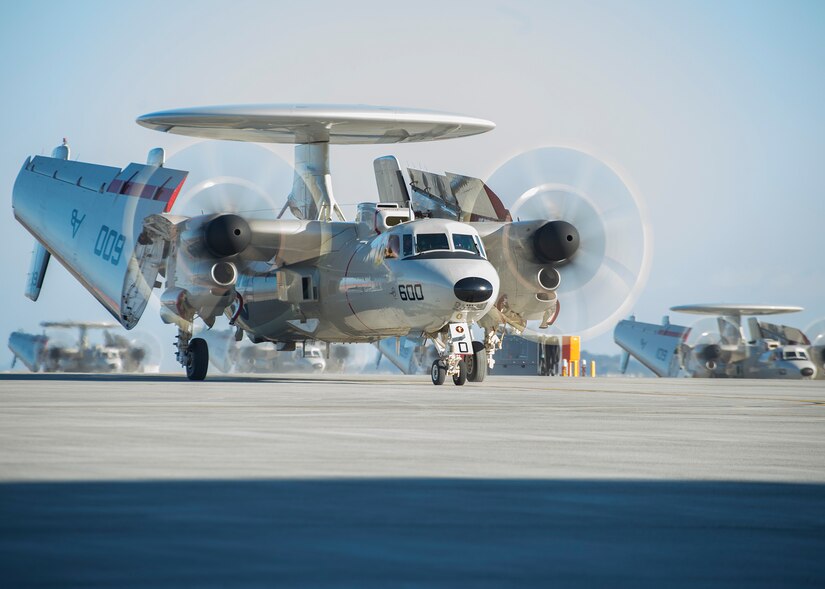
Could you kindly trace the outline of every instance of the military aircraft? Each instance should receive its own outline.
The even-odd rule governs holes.
[[[42,322],[41,326],[48,330],[61,329],[78,329],[78,336],[76,344],[67,344],[54,337],[44,334],[32,334],[17,330],[10,335],[8,345],[14,356],[12,366],[19,360],[32,372],[37,372],[41,369],[46,372],[139,372],[145,369],[150,349],[147,342],[128,339],[111,331],[119,325],[115,323],[103,322],[62,321],[64,322]],[[103,343],[91,343],[88,336],[89,330],[103,330]]]
[[[669,317],[665,316],[661,325],[639,322],[633,317],[619,322],[614,331],[614,340],[625,352],[623,359],[623,373],[630,354],[658,376],[672,377],[676,376],[703,377],[803,379],[815,378],[817,370],[810,357],[810,342],[803,332],[796,328],[759,321],[757,316],[803,311],[802,307],[762,305],[710,304],[696,304],[671,307],[671,311],[717,316],[718,332],[705,331],[691,343],[691,328],[670,323]],[[742,316],[748,316],[750,339],[746,338],[742,323]]]
[[[190,380],[204,380],[209,366],[209,347],[204,337],[194,337],[194,320],[199,317],[209,328],[222,313],[229,318],[239,340],[245,334],[253,343],[272,342],[282,350],[301,342],[375,342],[383,338],[412,336],[429,340],[438,353],[430,368],[432,383],[441,385],[449,375],[456,385],[483,380],[501,341],[496,332],[507,324],[546,329],[558,315],[557,295],[564,271],[578,290],[589,284],[608,255],[611,213],[601,220],[595,205],[544,209],[532,218],[513,217],[490,187],[479,179],[453,174],[442,176],[410,169],[412,199],[395,156],[380,157],[373,163],[380,202],[360,203],[354,221],[347,221],[333,194],[329,163],[329,146],[432,141],[470,136],[492,130],[495,124],[481,119],[432,111],[365,106],[268,105],[260,106],[204,107],[157,112],[138,117],[138,124],[158,131],[216,140],[295,144],[293,188],[277,218],[252,217],[220,210],[203,210],[203,214],[181,215],[173,208],[188,172],[165,167],[165,150],[151,149],[145,165],[133,163],[121,168],[71,161],[66,141],[49,156],[27,157],[13,188],[14,217],[37,239],[26,295],[36,301],[50,257],[55,256],[127,330],[135,326],[158,288],[162,321],[177,326],[176,355]],[[557,197],[569,204],[571,191],[550,186],[521,195],[519,203]],[[611,271],[635,289],[633,271],[612,260]],[[473,342],[470,324],[477,323],[485,335]],[[544,213],[548,210],[569,211],[569,218]],[[632,300],[619,300],[615,306],[632,304]]]

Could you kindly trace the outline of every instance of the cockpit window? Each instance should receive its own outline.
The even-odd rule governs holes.
[[[453,234],[453,243],[456,250],[461,251],[466,251],[480,255],[482,254],[477,244],[472,235],[464,234]]]
[[[413,254],[413,243],[411,234],[403,234],[403,254],[405,257]]]
[[[400,251],[400,239],[398,235],[393,234],[389,236],[388,241],[386,254],[386,258],[398,258]]]
[[[418,253],[435,250],[448,250],[450,249],[447,235],[442,233],[425,233],[416,235],[416,247]]]
[[[808,359],[807,354],[802,350],[786,350],[784,353],[784,359],[789,360],[798,360],[796,359],[806,360]]]

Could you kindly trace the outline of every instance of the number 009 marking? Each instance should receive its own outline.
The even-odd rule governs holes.
[[[118,265],[121,259],[125,242],[125,237],[121,234],[105,225],[102,225],[97,238],[94,250],[94,254],[106,261],[110,261],[112,265]]]

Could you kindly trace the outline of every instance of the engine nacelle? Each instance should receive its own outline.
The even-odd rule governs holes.
[[[177,239],[172,244],[166,268],[166,289],[161,298],[163,320],[168,323],[190,323],[197,314],[209,325],[235,300],[235,286],[239,274],[233,257],[244,252],[251,242],[252,234],[249,225],[243,218],[233,214],[211,215],[183,220],[178,224]]]
[[[223,214],[207,222],[203,231],[205,247],[215,257],[229,257],[242,253],[251,242],[252,233],[248,222],[240,216],[232,214]]]
[[[474,225],[481,236],[491,262],[498,270],[501,282],[500,297],[496,308],[516,313],[524,320],[546,320],[556,308],[556,296],[554,291],[559,287],[563,278],[556,266],[564,265],[574,255],[579,245],[579,235],[575,228],[567,222],[538,220],[507,223],[480,223]]]
[[[697,346],[694,352],[695,355],[698,359],[706,362],[721,359],[722,351],[719,345],[715,344],[706,344],[708,345]]]

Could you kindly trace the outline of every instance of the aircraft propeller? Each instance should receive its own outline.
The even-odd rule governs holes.
[[[230,213],[241,215],[247,219],[257,218],[274,219],[279,212],[292,184],[293,167],[268,148],[256,143],[217,141],[198,141],[169,156],[166,167],[189,171],[189,175],[172,209],[173,214],[196,216],[205,214]]]
[[[145,330],[130,332],[128,338],[130,346],[129,350],[126,352],[129,356],[130,365],[134,367],[139,366],[143,372],[155,372],[159,371],[162,360],[163,352],[163,348],[157,336]]]
[[[566,260],[554,264],[562,277],[557,292],[561,311],[556,322],[548,329],[538,329],[539,321],[528,321],[526,334],[539,338],[554,334],[576,334],[589,339],[611,330],[618,319],[628,314],[639,295],[649,275],[652,247],[652,233],[641,201],[616,171],[596,157],[575,149],[562,147],[546,147],[520,153],[503,164],[485,181],[510,210],[513,220],[559,220],[571,225],[574,230],[560,232],[571,247]],[[536,247],[542,250],[540,229],[536,237]],[[554,244],[555,236],[544,241]]]
[[[818,372],[817,377],[825,377],[825,349],[825,317],[815,321],[808,325],[804,332],[808,337],[811,343],[811,352],[812,358],[817,367]]]

